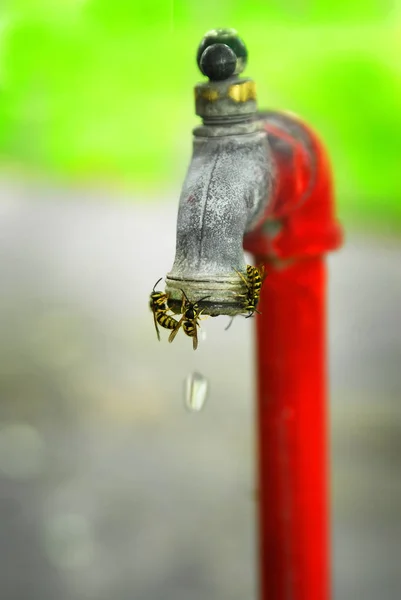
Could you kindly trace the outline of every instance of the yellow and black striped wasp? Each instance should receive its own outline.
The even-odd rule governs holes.
[[[257,309],[258,302],[259,302],[262,284],[266,276],[263,264],[258,267],[255,267],[251,265],[247,265],[247,278],[244,277],[243,274],[238,271],[237,272],[246,285],[248,289],[243,306],[244,310],[248,311],[249,313],[246,318],[252,317],[255,312],[261,314]]]
[[[199,325],[198,321],[204,309],[200,310],[198,303],[206,299],[211,296],[206,296],[195,302],[190,302],[183,289],[181,290],[183,295],[181,311],[182,315],[181,319],[177,322],[176,327],[171,333],[169,337],[170,344],[175,338],[181,326],[182,326],[184,333],[193,339],[193,349],[196,350],[198,346],[198,340],[197,329]]]
[[[171,316],[167,314],[169,309],[167,303],[168,295],[161,291],[155,291],[155,288],[162,279],[161,277],[155,284],[151,293],[149,305],[153,315],[155,327],[158,339],[160,342],[160,335],[158,327],[158,323],[162,327],[173,331],[177,325],[177,321]]]
[[[247,278],[242,273],[235,269],[235,270],[247,287],[247,294],[238,296],[244,298],[242,309],[249,313],[246,318],[252,317],[256,311],[256,313],[261,314],[257,309],[258,302],[259,302],[262,284],[266,276],[263,264],[258,267],[255,267],[251,265],[247,265]],[[232,325],[233,317],[226,329],[226,330]]]

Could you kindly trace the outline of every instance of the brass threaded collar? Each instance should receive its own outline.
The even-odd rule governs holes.
[[[195,95],[195,106],[196,114],[201,117],[209,117],[241,115],[248,115],[257,112],[256,93],[256,83],[251,79],[244,79],[232,78],[227,80],[219,82],[209,82],[196,85],[194,89]]]

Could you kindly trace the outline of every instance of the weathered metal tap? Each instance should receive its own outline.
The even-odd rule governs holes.
[[[244,283],[235,271],[246,273],[243,248],[243,236],[258,224],[271,199],[274,177],[274,168],[263,120],[257,111],[255,84],[251,79],[238,77],[246,65],[247,52],[244,45],[233,30],[215,30],[207,34],[199,46],[197,60],[201,70],[210,80],[195,87],[196,114],[202,117],[203,124],[194,130],[193,155],[181,193],[178,215],[175,263],[166,280],[170,308],[179,311],[183,289],[189,298],[210,297],[201,304],[205,314],[217,315],[221,314],[234,315],[243,311],[239,294],[244,293]]]

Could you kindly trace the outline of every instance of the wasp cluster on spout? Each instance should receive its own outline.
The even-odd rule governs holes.
[[[206,296],[195,301],[190,301],[187,296],[184,290],[182,290],[181,317],[178,321],[174,316],[168,305],[168,296],[165,292],[155,290],[162,278],[160,278],[154,286],[151,294],[149,304],[153,315],[155,328],[159,342],[160,338],[159,326],[171,331],[168,339],[170,343],[174,340],[178,332],[181,328],[188,337],[192,338],[193,345],[193,349],[196,350],[198,346],[198,329],[201,315],[205,309],[200,309],[199,304],[211,296]],[[248,313],[246,318],[252,317],[255,312],[260,314],[257,308],[260,297],[261,290],[265,275],[263,265],[259,267],[255,267],[251,265],[247,265],[246,276],[234,269],[246,286],[246,293],[237,295],[242,307],[244,313]]]
[[[196,302],[190,302],[183,289],[182,291],[182,299],[181,312],[182,316],[180,320],[176,320],[172,315],[168,315],[169,308],[167,302],[169,297],[164,292],[154,290],[161,280],[160,278],[156,283],[150,296],[150,308],[153,313],[155,327],[158,338],[160,342],[160,335],[158,325],[171,331],[169,338],[169,342],[173,341],[181,327],[186,335],[192,338],[193,342],[193,349],[196,350],[198,346],[198,340],[197,329],[199,326],[200,315],[204,311],[199,309],[198,303],[206,299],[207,297],[202,298]]]

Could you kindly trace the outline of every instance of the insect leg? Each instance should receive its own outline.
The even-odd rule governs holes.
[[[229,323],[225,329],[226,332],[231,326],[233,322],[234,318],[234,316],[232,316]]]

